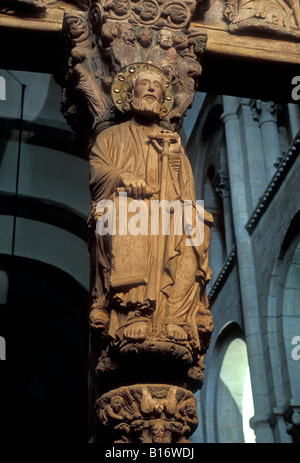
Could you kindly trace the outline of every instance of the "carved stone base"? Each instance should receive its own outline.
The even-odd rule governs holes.
[[[101,436],[101,440],[97,439],[100,443],[109,441],[115,443],[190,443],[189,436],[197,429],[198,421],[196,399],[191,392],[179,387],[161,384],[140,384],[121,387],[104,394],[96,401],[95,413],[98,420],[98,436]]]
[[[180,344],[172,342],[152,341],[146,340],[141,343],[123,343],[117,346],[110,346],[101,353],[95,366],[95,372],[99,382],[99,388],[102,392],[119,387],[121,378],[126,381],[129,377],[131,382],[141,382],[175,383],[194,392],[201,388],[204,382],[203,367],[199,353],[195,359],[189,348],[188,350],[186,343]]]

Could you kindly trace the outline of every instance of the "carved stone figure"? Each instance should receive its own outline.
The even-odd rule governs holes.
[[[157,37],[157,45],[151,49],[147,56],[146,61],[162,69],[168,78],[174,85],[174,80],[178,79],[177,56],[177,52],[173,45],[173,34],[171,30],[163,29],[158,32]]]
[[[177,202],[181,211],[184,201],[189,201],[194,211],[196,207],[193,177],[188,159],[185,155],[178,134],[161,129],[158,124],[161,114],[167,110],[164,104],[172,96],[167,91],[170,83],[158,68],[145,64],[138,69],[134,66],[129,67],[129,75],[118,73],[113,91],[118,91],[116,103],[124,101],[123,111],[131,111],[132,119],[104,131],[97,137],[90,154],[90,184],[92,199],[90,225],[94,230],[93,252],[95,257],[94,270],[94,301],[91,319],[94,327],[98,325],[101,336],[123,347],[130,343],[135,343],[137,349],[146,350],[153,340],[161,341],[160,349],[164,351],[164,343],[178,343],[181,349],[189,351],[199,367],[200,353],[204,353],[208,346],[202,341],[197,318],[202,309],[208,307],[205,287],[209,280],[211,272],[208,263],[208,250],[212,217],[202,209],[200,213],[203,227],[202,239],[194,246],[186,245],[186,240],[192,238],[182,228],[180,233],[173,232],[177,214],[169,214],[171,223],[169,235],[150,231],[150,224],[153,219],[153,205],[160,201]],[[113,234],[99,234],[99,221],[103,224],[103,208],[109,198],[116,212],[118,231],[124,209],[128,211],[128,230],[130,226],[130,210],[138,206],[142,212],[138,219],[147,223],[142,234],[131,236],[127,229],[127,223],[122,222],[125,232]],[[119,197],[122,191],[127,193],[127,198]],[[122,87],[127,99],[122,101]],[[128,91],[124,91],[124,85],[128,87]]]
[[[73,125],[76,131],[81,125],[84,130],[84,124],[82,124],[80,119],[84,114],[86,119],[90,120],[90,124],[93,130],[100,123],[113,118],[113,105],[109,94],[104,91],[103,84],[96,71],[93,65],[97,57],[97,47],[93,46],[91,31],[87,18],[87,14],[83,12],[71,10],[66,10],[65,12],[63,28],[66,39],[69,45],[70,55],[62,101],[62,112],[72,127]]]
[[[120,31],[121,37],[113,41],[111,48],[113,59],[113,65],[116,72],[117,72],[124,67],[129,64],[134,63],[138,61],[137,49],[135,44],[136,34],[136,29],[133,25],[125,24],[120,27]]]
[[[300,5],[299,0],[226,0],[224,14],[230,22],[229,30],[233,32],[246,31],[253,32],[258,30],[275,34],[285,37],[294,38],[300,38]]]
[[[152,34],[150,27],[146,26],[142,28],[137,32],[137,40],[140,45],[144,48],[147,49],[151,44],[153,39]]]

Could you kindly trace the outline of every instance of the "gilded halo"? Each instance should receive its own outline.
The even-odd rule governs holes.
[[[112,96],[113,101],[116,107],[122,112],[124,112],[124,104],[125,106],[129,85],[131,80],[137,72],[139,72],[143,70],[148,71],[154,71],[160,75],[162,79],[165,84],[165,98],[163,102],[162,109],[161,113],[162,117],[166,116],[172,108],[174,101],[174,95],[171,83],[164,74],[162,70],[151,64],[147,63],[134,63],[123,68],[115,77],[113,81],[111,90]]]

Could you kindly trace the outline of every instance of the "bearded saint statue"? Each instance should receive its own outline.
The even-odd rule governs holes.
[[[150,212],[153,204],[166,199],[170,204],[174,200],[182,206],[187,202],[196,210],[196,200],[192,170],[181,144],[179,135],[163,128],[158,124],[171,108],[172,92],[169,81],[161,70],[149,64],[138,63],[123,69],[116,77],[112,89],[115,104],[121,111],[130,116],[129,120],[107,128],[98,135],[90,151],[90,189],[92,198],[89,223],[92,229],[93,237],[91,250],[92,260],[93,303],[90,318],[92,327],[98,329],[103,337],[115,342],[140,344],[148,340],[188,344],[192,341],[200,349],[205,343],[200,339],[203,332],[209,339],[213,326],[205,288],[212,275],[208,263],[208,254],[212,216],[200,207],[202,239],[194,245],[186,245],[190,234],[185,229],[180,233],[174,233],[175,213],[169,212],[170,226],[169,233],[151,233],[154,220]],[[113,205],[114,226],[110,233],[100,233],[97,225],[107,212],[108,199]],[[131,214],[138,209],[143,212],[137,216],[146,223],[143,232],[130,234],[125,230],[130,221],[137,219]]]

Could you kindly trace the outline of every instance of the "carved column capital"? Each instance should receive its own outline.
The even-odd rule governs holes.
[[[67,120],[75,130],[83,127],[87,133],[101,130],[123,118],[114,106],[111,95],[111,87],[114,77],[125,67],[135,63],[149,63],[162,70],[173,86],[174,96],[174,107],[164,119],[164,124],[173,130],[179,131],[188,108],[192,106],[197,79],[203,71],[199,61],[206,47],[207,37],[205,29],[196,27],[190,27],[191,18],[196,6],[196,0],[172,2],[165,0],[158,2],[154,0],[141,1],[127,0],[102,0],[88,3],[84,11],[65,10],[63,33],[65,38],[67,51],[70,56],[63,85],[64,90],[62,110]]]
[[[97,399],[95,409],[96,416],[104,436],[108,436],[115,443],[190,443],[189,438],[198,425],[197,404],[196,399],[191,392],[176,386],[160,384],[139,384],[137,385],[125,386],[108,392]]]
[[[230,195],[230,189],[229,178],[223,174],[218,175],[218,179],[215,185],[215,190],[218,195],[222,200],[229,197]]]
[[[270,122],[277,123],[277,119],[278,105],[275,103],[271,101],[267,102],[264,102],[260,100],[251,100],[250,105],[252,111],[253,119],[257,121],[258,121],[260,126],[266,122]]]

